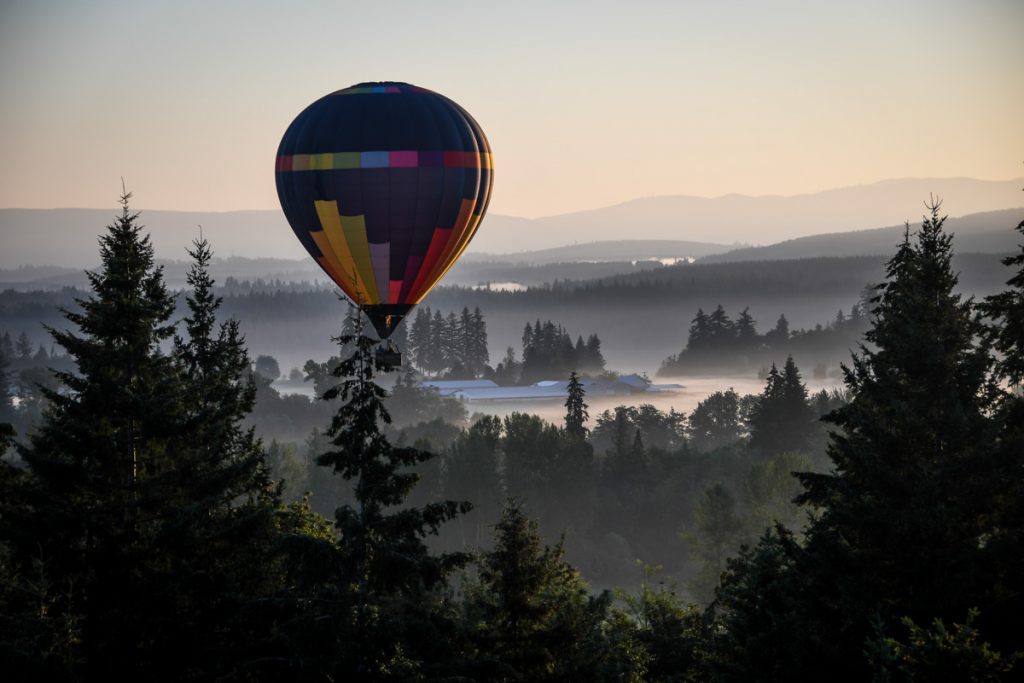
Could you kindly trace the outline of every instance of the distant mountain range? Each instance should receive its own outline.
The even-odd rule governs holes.
[[[787,197],[730,195],[714,198],[671,196],[638,199],[614,206],[531,220],[498,216],[486,219],[472,246],[477,251],[506,252],[523,249],[525,245],[538,250],[572,243],[628,239],[669,239],[716,243],[740,243],[763,245],[806,236],[901,224],[920,219],[931,196],[942,198],[945,211],[955,216],[1024,206],[1024,179],[993,181],[958,178],[950,179],[903,179]]]
[[[801,258],[877,255],[892,255],[904,234],[905,225],[840,233],[815,235],[781,242],[763,247],[747,247],[711,254],[699,260],[703,263],[714,263],[761,260],[775,260]],[[953,245],[956,253],[1005,253],[1016,252],[1022,237],[1012,229],[1024,219],[1024,207],[973,214],[957,218],[948,218],[943,228],[954,235]],[[909,224],[912,232],[921,227],[919,221]]]
[[[904,225],[883,228],[809,236],[761,247],[732,248],[725,245],[684,241],[658,240],[625,240],[589,243],[535,251],[504,254],[466,254],[443,280],[448,285],[475,286],[479,284],[515,282],[520,285],[533,286],[559,280],[588,280],[640,273],[679,261],[694,261],[698,264],[735,263],[833,257],[889,256],[903,236]],[[1004,254],[1018,251],[1021,238],[1012,228],[1024,219],[1024,208],[979,213],[947,220],[945,228],[954,235],[954,248],[957,254]],[[214,258],[210,272],[221,285],[230,277],[239,280],[292,283],[315,283],[319,286],[331,286],[329,279],[309,258],[248,258],[236,257]],[[85,287],[87,282],[83,269],[60,266],[21,266],[0,270],[0,287],[22,289],[54,289],[66,286]],[[165,279],[172,288],[183,288],[190,261],[159,259],[165,270]],[[910,224],[911,231],[920,227],[920,222]]]
[[[468,261],[493,261],[525,263],[535,265],[571,262],[608,262],[694,259],[735,250],[737,245],[730,246],[719,244],[681,240],[632,239],[589,242],[539,250],[494,254],[482,252],[468,252],[463,258]]]
[[[612,260],[616,248],[626,249],[624,240],[654,240],[670,252],[647,253],[655,244],[638,247],[641,251],[625,251],[617,258],[626,260],[681,256],[703,256],[730,249],[721,245],[741,243],[757,245],[883,225],[893,225],[919,218],[930,195],[942,197],[946,211],[954,216],[1024,207],[1023,180],[987,181],[961,178],[895,180],[790,197],[729,195],[713,199],[681,196],[644,198],[605,208],[534,219],[489,214],[466,254],[488,258],[497,254],[546,264],[559,259],[588,260],[570,256],[593,242],[617,242],[618,246],[587,247],[602,253],[591,260]],[[280,211],[190,212],[143,210],[141,221],[150,233],[159,258],[184,260],[186,247],[202,228],[219,257],[299,259],[307,258]],[[73,268],[93,267],[98,263],[96,239],[118,211],[112,209],[0,209],[0,270],[26,265],[48,265]],[[690,253],[676,254],[682,242],[691,245]],[[875,249],[870,253],[887,253],[887,249]]]

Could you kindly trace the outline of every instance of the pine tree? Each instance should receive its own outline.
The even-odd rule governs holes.
[[[100,240],[102,268],[89,276],[93,295],[79,302],[81,313],[64,313],[79,331],[50,332],[77,364],[77,372],[56,373],[64,389],[45,391],[52,408],[23,454],[31,476],[21,492],[25,505],[0,521],[18,567],[45,566],[49,606],[62,616],[62,658],[72,676],[212,677],[224,673],[239,642],[230,643],[228,623],[241,606],[272,590],[273,572],[266,550],[274,541],[276,496],[267,478],[259,443],[238,425],[252,407],[252,389],[244,379],[250,365],[235,322],[215,330],[216,301],[205,269],[210,255],[205,243],[198,244],[189,281],[194,287],[185,324],[187,339],[176,338],[171,356],[160,350],[173,334],[174,300],[166,290],[147,238],[123,196],[121,215]],[[31,509],[31,521],[20,518]]]
[[[749,312],[749,307],[743,309],[735,324],[736,339],[738,347],[745,351],[752,351],[756,349],[758,344],[758,336],[756,330],[756,322]]]
[[[443,368],[448,368],[459,374],[463,374],[465,367],[465,358],[464,354],[465,348],[462,337],[462,331],[459,320],[454,311],[450,311],[444,320],[440,337],[442,346]]]
[[[991,483],[988,495],[996,502],[989,539],[985,546],[986,559],[995,567],[992,591],[1002,598],[981,615],[986,624],[992,624],[993,632],[1010,632],[1017,628],[1016,620],[1024,609],[1024,586],[1018,578],[1024,575],[1024,479],[1008,473],[1019,472],[1024,444],[1024,323],[1024,244],[1018,253],[1003,259],[1003,265],[1018,268],[1008,281],[1006,290],[985,300],[982,310],[989,319],[987,337],[999,355],[995,368],[995,377],[1010,389],[997,395],[997,409],[995,414],[999,432],[993,452],[994,460],[989,469]],[[1015,229],[1024,237],[1024,220]]]
[[[571,436],[582,440],[586,438],[588,431],[585,425],[589,417],[587,410],[588,406],[584,401],[585,397],[585,391],[575,371],[570,374],[567,390],[567,398],[564,404],[566,408],[565,425],[566,432]]]
[[[765,456],[773,456],[792,451],[805,451],[808,447],[813,429],[813,415],[809,405],[806,390],[792,356],[788,356],[782,374],[773,363],[768,375],[765,388],[750,419],[750,447]]]
[[[582,365],[583,368],[591,372],[602,372],[605,368],[606,362],[601,350],[601,344],[600,340],[596,334],[592,334],[587,337],[585,361]]]
[[[384,405],[385,391],[373,381],[375,341],[360,333],[353,338],[339,338],[341,344],[353,344],[355,351],[341,361],[333,374],[340,382],[324,394],[325,401],[339,398],[342,402],[327,432],[333,448],[317,458],[318,464],[331,468],[344,479],[353,482],[355,505],[346,504],[336,510],[336,525],[341,535],[339,548],[343,572],[357,588],[356,632],[377,630],[377,610],[389,596],[416,598],[438,586],[449,572],[465,563],[468,559],[462,554],[429,555],[424,539],[428,534],[435,534],[443,523],[471,509],[470,504],[447,501],[431,503],[423,507],[398,509],[416,484],[419,477],[408,469],[434,458],[434,454],[419,449],[392,445],[382,431],[382,426],[390,423],[390,417]],[[378,666],[369,659],[391,656],[369,646],[362,654],[364,666]]]
[[[17,340],[15,348],[17,357],[22,360],[27,360],[31,359],[32,349],[31,343],[26,333],[22,331]]]
[[[524,357],[528,349],[531,349],[534,343],[534,330],[530,322],[527,322],[523,332],[521,339]],[[539,320],[538,322],[538,329],[539,327]]]
[[[800,570],[806,561],[805,553],[790,531],[779,524],[772,529],[766,529],[754,547],[741,546],[737,556],[726,561],[726,568],[715,590],[715,599],[706,613],[715,634],[709,641],[709,680],[736,682],[759,681],[859,680],[856,676],[828,665],[816,669],[823,651],[831,651],[834,645],[807,616],[806,604],[809,600],[807,580]],[[831,599],[831,594],[821,594],[821,601]]]
[[[26,566],[38,557],[45,561],[53,585],[70,592],[54,609],[74,616],[80,628],[80,655],[95,676],[106,670],[142,673],[163,665],[159,643],[152,641],[157,615],[140,606],[149,604],[158,559],[149,554],[166,510],[162,491],[163,477],[173,466],[183,414],[183,387],[173,358],[162,353],[160,346],[171,337],[174,300],[165,288],[160,268],[156,267],[148,236],[143,236],[124,194],[121,214],[100,239],[101,269],[88,275],[93,294],[78,302],[82,312],[65,312],[65,316],[80,332],[49,330],[57,343],[71,354],[78,371],[56,373],[65,390],[45,392],[52,408],[23,454],[32,474],[31,505],[34,510],[30,537],[21,532],[13,545],[16,561]]]
[[[1,337],[0,335],[0,353],[10,360],[15,358],[15,347],[10,336],[9,332],[5,331]]]
[[[692,320],[686,350],[693,352],[699,352],[705,350],[710,345],[710,333],[708,323],[708,316],[703,312],[702,308],[698,308],[695,318]]]
[[[431,341],[431,315],[429,307],[419,306],[408,335],[408,355],[411,363],[422,371],[427,371],[427,366]]]
[[[789,323],[784,314],[780,316],[775,327],[765,335],[765,342],[772,349],[784,348],[790,337]]]
[[[736,337],[735,328],[734,324],[728,316],[720,303],[716,308],[707,318],[707,324],[708,344],[718,350],[731,347]]]
[[[607,645],[601,641],[600,625],[610,606],[611,597],[608,591],[593,597],[575,569],[565,562],[563,545],[543,547],[537,523],[527,518],[519,504],[509,500],[496,527],[494,547],[483,554],[478,564],[479,580],[468,587],[467,618],[474,630],[471,636],[476,646],[480,678],[504,680],[554,681],[565,680],[595,680],[595,669],[607,655]]]
[[[472,332],[470,340],[470,355],[472,367],[475,376],[479,376],[488,365],[490,359],[488,345],[488,338],[485,319],[477,306],[472,315]]]
[[[243,430],[241,423],[254,408],[256,387],[250,369],[250,360],[237,321],[216,322],[221,299],[213,295],[214,282],[207,271],[213,255],[207,242],[200,238],[189,252],[194,261],[186,277],[191,290],[185,295],[188,313],[184,320],[184,334],[174,337],[174,355],[184,379],[184,411],[181,440],[173,465],[162,477],[163,495],[170,508],[157,542],[171,553],[167,578],[168,610],[180,616],[174,633],[165,636],[168,647],[201,652],[203,644],[212,645],[225,630],[221,621],[274,588],[272,551],[277,535],[275,515],[281,491],[271,483],[264,451],[252,428]],[[227,630],[228,640],[219,643],[220,648],[229,652],[248,645],[230,640],[232,633]]]
[[[862,347],[844,377],[853,400],[825,418],[843,431],[833,434],[828,452],[834,464],[834,474],[800,475],[806,489],[801,499],[820,508],[820,516],[809,530],[810,592],[823,591],[830,609],[816,613],[822,636],[834,646],[821,657],[831,657],[830,666],[849,672],[863,670],[862,652],[872,614],[891,624],[904,616],[923,624],[935,618],[962,620],[970,606],[985,610],[988,592],[979,553],[992,505],[989,472],[992,462],[991,388],[986,375],[992,361],[987,350],[976,342],[981,331],[971,306],[954,291],[958,279],[951,268],[951,236],[943,233],[938,203],[934,203],[913,242],[907,227],[902,244],[886,266],[887,280],[873,300],[874,327],[865,336],[874,348]]]
[[[1008,289],[1001,293],[987,298],[982,308],[985,313],[994,323],[990,331],[994,346],[1002,355],[997,365],[997,370],[1012,388],[1024,385],[1024,245],[1020,245],[1020,253],[1004,258],[1001,262],[1008,267],[1017,266],[1019,270],[1007,281]],[[1015,228],[1024,237],[1024,220]]]
[[[424,366],[424,370],[430,373],[440,373],[446,366],[446,329],[445,320],[440,311],[438,310],[433,312],[430,322],[430,328],[429,341],[426,348]],[[354,336],[350,334],[345,336]]]
[[[474,323],[473,316],[468,307],[464,306],[458,318],[457,326],[458,352],[458,362],[465,370],[466,374],[475,377],[476,373],[475,369],[473,335],[474,335]]]

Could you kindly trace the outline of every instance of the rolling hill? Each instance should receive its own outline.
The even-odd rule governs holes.
[[[858,256],[891,254],[903,237],[905,225],[877,229],[818,235],[789,240],[762,247],[745,247],[703,257],[699,262],[708,263],[805,258]],[[1024,207],[976,214],[946,220],[944,228],[954,234],[954,248],[957,253],[1006,253],[1016,250],[1020,236],[1012,230],[1024,217]],[[911,232],[920,227],[920,222],[910,224]]]
[[[720,244],[770,244],[782,240],[889,225],[918,217],[924,211],[921,202],[933,194],[943,197],[952,216],[1024,206],[1020,190],[1024,180],[992,181],[958,178],[952,179],[903,179],[787,197],[730,195],[714,198],[678,196],[642,198],[614,206],[535,219],[489,214],[467,253],[490,254],[552,249],[596,242],[643,240]],[[141,221],[150,232],[158,258],[185,259],[185,249],[202,228],[219,257],[303,259],[306,255],[279,211],[189,212],[144,209]],[[111,209],[0,209],[0,270],[26,265],[48,265],[74,268],[91,267],[97,263],[96,237],[118,212],[112,203]]]

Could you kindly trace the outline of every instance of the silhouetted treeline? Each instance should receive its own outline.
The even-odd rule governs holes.
[[[74,361],[74,370],[57,373],[40,426],[14,454],[0,459],[0,660],[12,680],[536,680],[541,681],[1014,680],[1024,595],[1024,396],[1024,251],[1006,260],[1008,287],[979,303],[956,294],[950,242],[936,205],[915,236],[906,235],[870,298],[870,328],[845,372],[845,392],[809,396],[793,358],[771,367],[758,397],[716,392],[685,418],[644,406],[616,408],[590,422],[582,383],[571,381],[564,427],[524,414],[478,418],[463,430],[435,417],[391,432],[386,393],[375,381],[374,346],[353,315],[342,332],[337,360],[307,370],[330,413],[306,458],[321,485],[338,499],[330,520],[312,510],[308,498],[287,503],[253,431],[242,426],[260,390],[236,321],[224,321],[208,270],[210,249],[197,241],[182,321],[175,325],[175,304],[125,198],[123,214],[101,239],[102,268],[90,276],[91,289],[52,338]],[[617,595],[592,589],[581,573],[619,582],[632,565],[640,588]],[[678,577],[694,605],[650,565],[674,554],[688,557]],[[394,393],[413,404],[422,390],[405,374]],[[12,447],[13,428],[0,424],[0,453]],[[297,465],[272,444],[275,468]],[[545,542],[535,518],[554,536],[564,531],[564,541]]]
[[[601,350],[601,342],[596,334],[590,334],[585,342],[579,335],[574,343],[567,330],[549,320],[542,322],[538,319],[535,324],[526,323],[522,337],[522,361],[519,370],[519,382],[525,384],[533,383],[539,380],[567,377],[572,370],[587,374],[598,374],[604,371],[605,362]]]
[[[412,364],[425,373],[459,379],[480,377],[488,370],[489,356],[486,323],[480,309],[476,307],[472,312],[465,306],[458,316],[453,310],[446,317],[438,310],[433,312],[429,306],[419,306],[413,320],[408,321],[407,341],[404,347]]]
[[[836,357],[854,347],[868,328],[868,317],[864,314],[862,304],[853,304],[849,315],[839,311],[834,320],[824,325],[819,324],[812,329],[791,331],[785,315],[780,316],[772,329],[763,334],[757,332],[755,321],[746,307],[733,321],[721,304],[709,315],[699,308],[691,324],[686,347],[663,361],[657,374],[668,376],[719,369],[744,370],[759,366],[782,353],[797,354],[804,358]]]
[[[845,258],[666,266],[631,275],[587,281],[564,281],[518,293],[443,286],[434,289],[423,304],[441,312],[481,309],[486,317],[492,362],[500,361],[509,345],[518,348],[525,320],[553,319],[568,329],[598,333],[606,358],[623,357],[612,365],[640,367],[679,351],[685,344],[691,319],[699,306],[709,313],[719,302],[734,316],[747,305],[764,328],[785,313],[794,329],[830,321],[839,307],[848,312],[866,283],[876,281],[884,275],[882,257]],[[253,353],[268,353],[279,359],[286,371],[309,358],[325,358],[334,352],[329,338],[338,331],[343,317],[336,292],[326,290],[294,291],[250,290],[251,283],[242,282],[236,290],[217,289],[224,297],[222,313],[239,320]],[[73,309],[80,289],[51,292],[0,292],[0,329],[13,331],[27,330],[34,343],[49,343],[39,324],[61,325],[60,307]],[[980,297],[1000,291],[999,257],[991,254],[965,254],[956,256],[953,269],[961,273],[960,290]],[[819,357],[805,357],[796,349],[790,349],[808,372],[821,361],[832,371],[849,354],[845,345]],[[407,320],[397,329],[400,335],[413,320]]]

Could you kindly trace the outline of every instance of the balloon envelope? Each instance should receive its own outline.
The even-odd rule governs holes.
[[[467,247],[486,210],[492,185],[493,169],[490,147],[480,127],[463,108],[440,94],[405,83],[363,83],[329,94],[307,107],[289,126],[280,144],[276,161],[276,181],[281,206],[298,239],[323,269],[353,301],[366,311],[382,339],[387,337],[415,304],[419,303]]]

